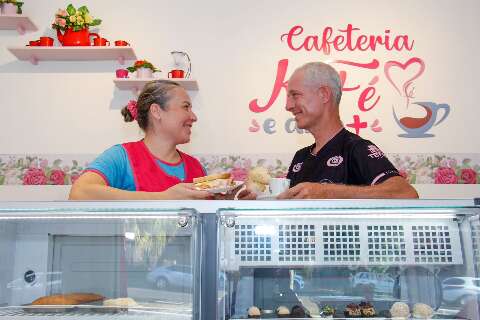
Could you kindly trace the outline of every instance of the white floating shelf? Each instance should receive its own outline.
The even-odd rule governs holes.
[[[152,78],[148,79],[128,78],[118,78],[114,79],[115,85],[121,90],[132,90],[136,95],[140,92],[147,82],[154,80],[169,80],[177,82],[184,88],[187,90],[196,91],[199,89],[198,84],[196,80],[188,79],[174,78],[166,79]]]
[[[10,47],[7,49],[21,61],[29,61],[35,65],[40,61],[84,61],[107,60],[117,60],[120,64],[124,64],[126,60],[136,60],[137,58],[133,48],[127,46],[123,47],[104,47],[86,46],[64,47],[36,47],[25,46],[21,47]]]
[[[17,30],[19,34],[25,34],[26,31],[37,31],[38,29],[29,17],[24,15],[17,14],[15,15],[0,15],[0,29],[5,30]]]

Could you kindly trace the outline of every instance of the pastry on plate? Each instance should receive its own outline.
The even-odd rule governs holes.
[[[277,317],[280,318],[289,318],[290,316],[290,310],[285,306],[279,306],[276,310]]]
[[[305,308],[299,305],[296,305],[292,307],[290,315],[291,318],[310,318],[309,312],[305,310]]]
[[[408,318],[410,314],[410,310],[408,305],[406,303],[402,302],[395,302],[390,309],[390,313],[392,318]]]
[[[330,305],[326,305],[321,308],[321,316],[324,318],[332,318],[335,313],[336,310],[331,306]]]
[[[374,317],[376,316],[376,312],[372,304],[368,302],[362,301],[359,305],[360,310],[362,315],[362,317]]]
[[[412,315],[413,313],[413,317],[421,319],[430,319],[433,315],[434,311],[433,310],[429,305],[422,303],[417,303],[413,306]]]
[[[70,293],[68,294],[63,294],[47,296],[41,297],[33,301],[30,305],[75,305],[92,302],[105,299],[100,295],[92,293]]]
[[[350,318],[354,318],[361,317],[362,314],[361,313],[360,307],[356,304],[350,303],[352,304],[348,304],[345,309],[344,312],[345,317]]]
[[[271,178],[269,174],[267,169],[263,167],[256,167],[249,171],[248,176],[246,183],[246,187],[250,190],[258,194],[261,194],[269,191],[268,188]]]
[[[198,190],[204,190],[209,191],[207,190],[213,189],[226,188],[234,185],[234,183],[230,173],[220,173],[218,174],[213,174],[201,177],[195,178],[193,180],[194,187]]]
[[[261,312],[259,308],[255,306],[251,306],[248,310],[247,312],[248,318],[257,319],[261,317]]]
[[[138,304],[134,299],[127,297],[123,298],[120,298],[104,300],[103,303],[104,306],[113,307],[121,307],[125,308],[132,307],[136,307],[139,305]]]

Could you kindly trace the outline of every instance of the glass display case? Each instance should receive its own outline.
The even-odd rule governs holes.
[[[217,299],[219,319],[271,318],[396,318],[479,319],[480,283],[479,266],[480,208],[473,206],[456,206],[446,201],[437,206],[417,206],[418,202],[407,202],[404,207],[373,205],[362,207],[362,203],[347,208],[330,204],[325,206],[297,203],[297,208],[282,208],[279,201],[277,208],[256,209],[252,208],[220,209],[217,214],[218,224],[218,272],[220,276]]]
[[[4,203],[0,208],[0,319],[94,318],[116,317],[139,319],[198,319],[200,296],[200,251],[201,238],[198,217],[194,210],[142,208],[119,204],[115,206],[67,203],[63,205],[45,203],[38,206],[10,206]]]

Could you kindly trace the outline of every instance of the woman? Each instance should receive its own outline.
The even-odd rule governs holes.
[[[121,110],[126,122],[136,121],[141,129],[146,133],[143,140],[113,146],[98,157],[73,184],[70,194],[69,199],[74,200],[124,200],[203,199],[212,198],[212,194],[206,191],[196,190],[191,182],[194,178],[204,176],[205,172],[202,166],[198,160],[178,150],[177,145],[189,142],[193,123],[197,121],[197,116],[193,113],[191,101],[187,93],[178,83],[165,80],[158,80],[147,83],[139,96],[136,104],[132,102]],[[244,193],[243,198],[250,198],[249,194]]]

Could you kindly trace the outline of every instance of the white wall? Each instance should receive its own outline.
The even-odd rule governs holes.
[[[387,153],[449,153],[478,154],[480,149],[480,131],[476,130],[478,120],[477,101],[479,65],[475,59],[480,47],[478,40],[480,2],[473,0],[454,2],[445,0],[405,1],[285,1],[164,1],[140,0],[133,3],[108,0],[74,2],[75,6],[88,5],[92,15],[103,20],[98,32],[109,40],[124,39],[131,43],[139,58],[146,58],[166,72],[172,68],[171,50],[184,50],[190,54],[193,64],[193,77],[199,81],[200,91],[190,93],[199,120],[194,129],[191,143],[182,149],[197,154],[225,154],[292,153],[312,141],[308,135],[288,134],[280,127],[291,116],[284,110],[285,94],[283,90],[277,101],[267,112],[256,114],[248,109],[249,101],[258,97],[260,104],[265,104],[270,96],[279,59],[289,59],[288,75],[303,62],[341,59],[359,62],[380,61],[380,67],[372,71],[347,68],[349,84],[358,82],[364,89],[374,75],[380,78],[375,87],[382,100],[369,112],[360,112],[355,105],[361,90],[344,93],[341,108],[342,118],[348,124],[355,113],[370,124],[378,118],[384,131],[376,133],[369,129],[361,130],[361,135],[374,141]],[[14,31],[0,31],[0,154],[96,154],[115,143],[138,139],[142,134],[133,123],[124,123],[118,110],[132,97],[130,92],[117,90],[113,84],[114,71],[120,66],[115,62],[40,62],[38,66],[18,61],[5,47],[20,46],[42,35],[54,35],[49,25],[57,9],[66,7],[68,2],[57,0],[27,1],[24,6],[24,13],[30,16],[40,31],[20,36]],[[416,97],[411,101],[430,101],[449,104],[452,112],[443,123],[428,132],[435,134],[434,138],[410,139],[398,137],[402,131],[393,120],[391,107],[401,108],[406,100],[396,93],[385,77],[382,66],[389,60],[404,62],[413,57],[420,57],[425,63],[425,73],[414,82]],[[305,35],[321,35],[325,27],[331,26],[336,34],[350,23],[361,30],[356,34],[383,35],[385,29],[390,29],[392,35],[404,34],[414,41],[413,51],[388,51],[380,47],[374,51],[332,52],[329,56],[317,51],[292,51],[279,37],[295,25],[303,25]],[[277,133],[271,135],[264,132],[250,133],[248,128],[252,119],[262,122],[269,117],[277,121]],[[399,112],[421,116],[418,107],[412,106]],[[400,83],[409,77],[399,72],[397,76]]]

